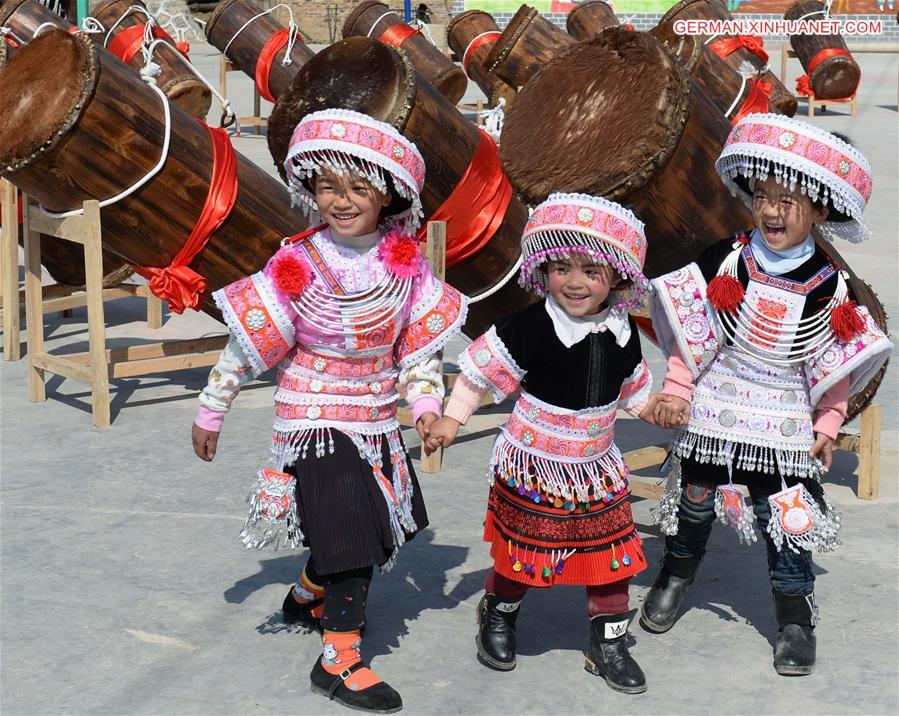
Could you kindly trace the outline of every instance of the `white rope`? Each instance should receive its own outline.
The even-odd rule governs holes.
[[[7,27],[0,27],[0,35],[12,37],[18,44],[23,45],[28,43],[14,33],[11,28]]]
[[[155,24],[155,20],[152,15],[151,16],[143,6],[130,6],[112,26],[104,38],[103,46],[106,48],[116,27],[130,14],[135,13],[143,13],[147,18],[145,33]]]
[[[32,35],[32,39],[38,36],[41,31],[46,28],[57,29],[62,29],[59,25],[54,22],[44,22],[37,26]]]
[[[158,94],[162,103],[165,121],[165,129],[163,145],[158,162],[152,169],[133,185],[119,194],[99,202],[99,207],[102,208],[115,203],[127,197],[142,187],[160,171],[167,160],[170,142],[171,130],[171,116],[169,102],[164,94],[153,81],[146,79],[142,73],[142,78],[149,82],[150,88]],[[42,204],[37,205],[42,213],[52,218],[59,219],[83,214],[83,207],[74,210],[62,212],[52,212],[46,209]]]
[[[222,119],[220,123],[221,126],[227,126],[235,116],[232,110],[230,101],[226,98],[222,96],[206,77],[201,74],[197,69],[184,55],[169,43],[166,39],[160,38],[152,41],[144,50],[146,61],[144,68],[141,71],[141,75],[146,70],[148,74],[152,73],[152,67],[159,67],[152,63],[153,52],[156,46],[163,44],[171,48],[176,56],[209,88],[211,92],[219,101],[222,107],[223,113]]]
[[[747,81],[747,77],[744,73],[740,73],[741,79],[741,86],[736,95],[732,103],[729,108],[725,111],[724,116],[729,118],[731,114],[734,111],[741,99],[743,92],[746,87]]]
[[[467,63],[467,59],[472,46],[476,42],[481,38],[487,35],[496,34],[498,39],[499,36],[498,31],[495,30],[483,32],[477,35],[469,42],[461,56],[463,70],[465,70]]]
[[[228,50],[233,42],[241,32],[253,22],[258,19],[273,12],[282,7],[287,9],[289,16],[289,27],[290,33],[284,59],[281,63],[286,66],[292,63],[288,59],[299,32],[299,28],[295,22],[291,6],[281,3],[252,17],[238,29],[225,46],[222,54],[227,57]]]
[[[81,29],[82,31],[89,34],[97,34],[106,32],[105,28],[99,20],[91,16],[87,16],[82,20]]]
[[[388,10],[388,11],[379,16],[375,22],[371,26],[366,36],[366,37],[370,38],[377,24],[389,14],[393,14],[394,10]]]
[[[504,112],[503,108],[506,103],[506,99],[500,96],[495,107],[487,110],[482,110],[477,114],[484,119],[484,129],[489,136],[499,145],[502,130],[504,125]]]
[[[493,295],[503,288],[518,272],[522,263],[522,258],[520,255],[515,264],[509,272],[495,285],[489,289],[469,298],[469,304],[475,303],[486,299]]]

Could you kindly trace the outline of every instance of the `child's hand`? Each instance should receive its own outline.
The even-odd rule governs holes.
[[[430,426],[438,419],[438,415],[431,411],[427,411],[420,416],[416,422],[415,427],[422,441],[426,441],[430,433]]]
[[[448,448],[454,441],[457,436],[460,425],[455,419],[444,416],[433,422],[430,428],[430,434],[424,445],[425,454],[429,455],[435,451],[438,447]]]
[[[653,415],[655,424],[666,429],[678,427],[687,424],[690,412],[690,403],[682,398],[668,394],[659,394],[660,398],[656,402]]]
[[[810,455],[818,458],[824,465],[828,471],[832,463],[832,453],[834,444],[834,440],[828,436],[819,432],[816,437],[813,447],[810,451]]]
[[[201,459],[208,462],[213,460],[216,452],[219,433],[204,429],[195,424],[192,427],[192,441],[194,450],[197,456]]]

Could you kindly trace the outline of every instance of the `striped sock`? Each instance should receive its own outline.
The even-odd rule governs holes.
[[[312,615],[317,618],[321,617],[323,610],[323,600],[325,592],[325,588],[312,581],[308,574],[308,564],[303,570],[291,591],[292,598],[299,605],[305,605],[317,601],[322,602],[313,607],[311,611]]]

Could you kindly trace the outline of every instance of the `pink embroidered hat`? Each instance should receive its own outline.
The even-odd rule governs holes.
[[[637,293],[641,294],[647,290],[648,282],[642,272],[647,250],[644,225],[631,211],[616,203],[600,197],[574,193],[554,193],[535,208],[525,227],[521,242],[522,258],[519,281],[521,286],[542,296],[546,295],[546,276],[540,265],[550,260],[562,258],[572,252],[587,253],[596,263],[609,265],[624,279],[632,280]]]
[[[858,150],[833,134],[800,120],[773,114],[748,114],[733,127],[716,165],[719,175],[735,196],[739,190],[747,205],[751,205],[753,180],[764,180],[773,175],[778,182],[793,191],[797,188],[813,202],[819,202],[828,208],[828,216],[821,226],[822,232],[828,239],[841,238],[858,242],[870,237],[870,231],[862,222],[863,212],[872,190],[872,174],[870,165]]]
[[[307,215],[317,208],[309,179],[326,168],[339,175],[355,174],[369,180],[379,191],[393,194],[393,201],[386,209],[387,223],[411,233],[417,229],[423,216],[420,194],[424,183],[425,163],[416,146],[391,126],[362,113],[344,109],[329,109],[308,114],[297,125],[292,135],[284,164],[293,201],[301,206]]]

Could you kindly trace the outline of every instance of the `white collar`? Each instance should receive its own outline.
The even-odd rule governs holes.
[[[382,236],[379,229],[367,234],[359,236],[345,236],[337,232],[332,228],[328,227],[329,237],[333,244],[349,253],[350,256],[355,255],[362,255],[368,252],[378,244]]]
[[[810,234],[800,243],[782,250],[776,251],[767,246],[759,230],[753,229],[750,243],[753,254],[765,272],[772,275],[782,275],[798,267],[814,254],[815,248],[814,240]]]
[[[578,317],[570,316],[548,293],[545,302],[545,308],[552,321],[556,335],[566,348],[570,348],[592,333],[602,332],[609,330],[615,338],[617,345],[624,347],[630,339],[631,333],[627,311],[623,309],[613,310],[607,307],[598,313],[590,316]]]

